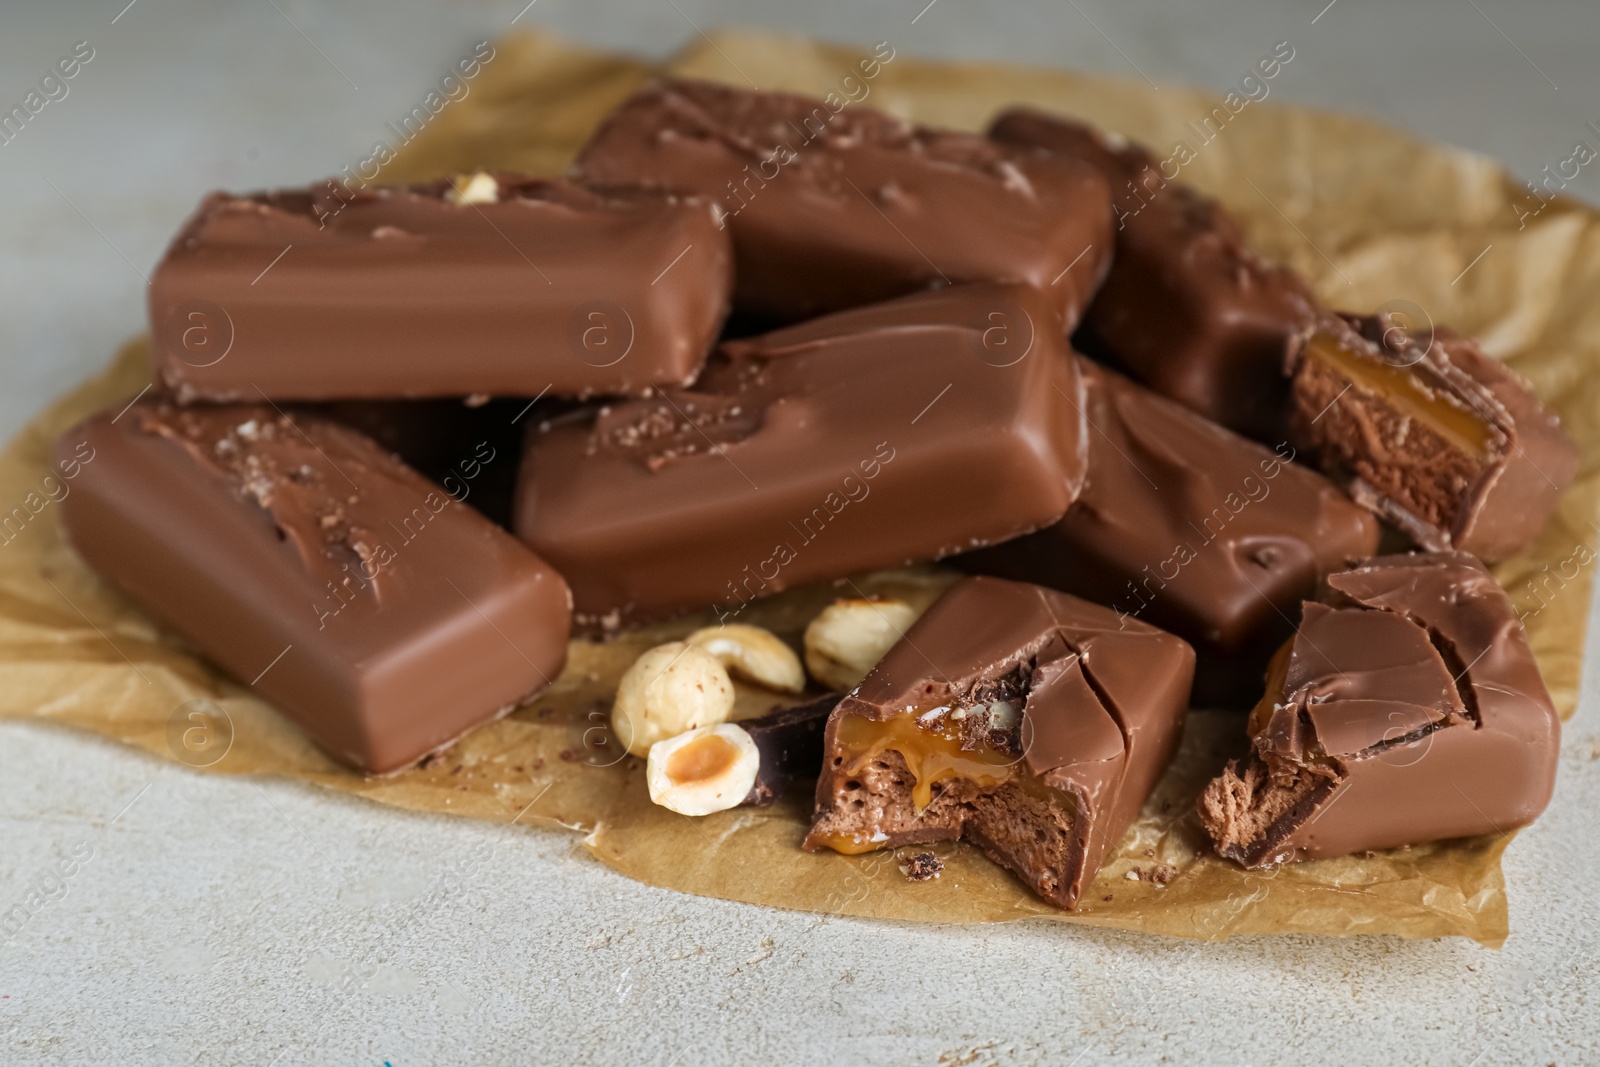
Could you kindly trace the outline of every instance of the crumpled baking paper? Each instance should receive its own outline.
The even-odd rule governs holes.
[[[640,761],[616,757],[605,724],[615,680],[639,652],[710,621],[709,614],[628,633],[608,643],[575,641],[563,676],[530,706],[475,732],[425,765],[388,778],[367,779],[333,764],[267,705],[215,670],[86,569],[60,537],[58,498],[71,484],[49,478],[49,443],[79,418],[132,397],[150,382],[142,342],[132,343],[106,371],[42,413],[0,457],[0,716],[71,724],[209,773],[288,776],[404,808],[576,831],[600,862],[646,883],[704,895],[824,913],[931,922],[983,922],[1035,917],[1204,939],[1266,933],[1458,935],[1496,946],[1508,935],[1501,835],[1249,873],[1207,854],[1192,802],[1203,783],[1244,746],[1242,716],[1201,710],[1190,714],[1180,752],[1119,854],[1109,860],[1074,915],[1055,911],[965,845],[933,846],[946,865],[940,879],[914,884],[899,871],[904,854],[814,855],[799,851],[810,799],[803,791],[770,808],[686,819],[649,804]],[[887,42],[877,48],[834,46],[763,34],[724,30],[665,65],[673,73],[822,95],[832,91],[919,121],[978,130],[1001,107],[1020,102],[1086,118],[1184,158],[1180,176],[1219,197],[1242,221],[1261,250],[1304,271],[1330,305],[1364,312],[1389,303],[1474,335],[1533,381],[1583,447],[1583,472],[1533,551],[1496,569],[1518,608],[1562,717],[1575,710],[1595,551],[1600,417],[1600,235],[1595,211],[1560,198],[1544,203],[1483,158],[1428,144],[1359,118],[1253,102],[1241,106],[1198,92],[1067,72],[918,61]],[[485,167],[558,173],[605,112],[655,73],[647,64],[526,33],[501,39],[465,98],[448,104],[382,172],[381,181],[413,180]],[[751,606],[740,620],[766,626],[797,644],[806,621],[834,596],[885,592],[927,606],[955,576],[931,566],[794,591]],[[760,714],[779,701],[741,685],[736,718]]]

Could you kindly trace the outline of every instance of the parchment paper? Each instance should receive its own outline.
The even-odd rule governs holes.
[[[367,779],[336,766],[243,686],[224,678],[89,572],[59,537],[60,483],[46,483],[49,442],[80,417],[131,397],[149,383],[142,342],[134,342],[103,373],[40,415],[0,456],[0,505],[13,520],[0,536],[0,716],[69,723],[211,773],[289,776],[404,808],[576,830],[596,858],[635,879],[681,891],[803,910],[914,921],[971,922],[1040,917],[1205,939],[1273,932],[1467,937],[1498,946],[1508,933],[1500,858],[1508,837],[1495,836],[1249,874],[1208,855],[1191,804],[1202,783],[1243,747],[1242,717],[1200,710],[1190,714],[1180,755],[1127,840],[1071,916],[1048,907],[972,850],[955,844],[935,848],[947,865],[937,881],[910,883],[891,852],[852,858],[800,852],[808,796],[696,820],[676,816],[648,803],[640,761],[607,756],[605,720],[614,681],[641,650],[708,622],[703,616],[628,634],[610,643],[573,642],[568,669],[534,704],[472,734],[425,766],[385,779]],[[917,62],[889,41],[865,102],[923,121],[977,130],[1000,107],[1019,101],[1085,117],[1166,150],[1181,138],[1199,149],[1180,173],[1237,212],[1262,250],[1304,271],[1333,306],[1364,311],[1400,299],[1481,339],[1535,382],[1584,448],[1582,475],[1533,551],[1496,571],[1525,616],[1531,641],[1563,718],[1575,708],[1596,541],[1600,408],[1600,241],[1595,211],[1558,199],[1518,226],[1529,194],[1485,159],[1420,142],[1362,119],[1251,102],[1207,144],[1191,128],[1220,103],[1208,94],[1056,71]],[[503,38],[466,99],[448,105],[382,174],[382,180],[410,180],[486,166],[553,174],[564,165],[602,115],[652,73],[641,62],[583,51],[542,35]],[[872,51],[741,32],[719,32],[668,65],[676,73],[823,94],[838,89]],[[931,566],[785,594],[749,608],[743,618],[797,642],[805,621],[834,595],[879,591],[929,604],[952,576]],[[775,702],[769,694],[741,686],[737,716],[760,714]]]

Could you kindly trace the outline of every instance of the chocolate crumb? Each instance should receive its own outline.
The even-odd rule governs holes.
[[[1155,867],[1148,875],[1148,879],[1159,888],[1165,888],[1177,873],[1173,867],[1163,864]]]
[[[913,856],[900,868],[910,881],[927,881],[938,877],[943,869],[943,863],[934,853],[924,851]]]
[[[587,756],[586,750],[579,748],[565,748],[559,754],[559,758],[567,762],[577,762],[584,761]]]
[[[1114,898],[1114,894],[1107,894],[1103,896],[1103,901],[1107,902],[1111,902]]]

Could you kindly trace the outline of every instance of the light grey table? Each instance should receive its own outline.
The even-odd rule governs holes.
[[[599,867],[566,836],[397,812],[283,782],[206,778],[86,736],[0,723],[0,912],[46,883],[52,897],[0,946],[0,1063],[384,1064],[578,1062],[631,1064],[772,1063],[1411,1063],[1471,1065],[1600,1063],[1600,831],[1600,713],[1591,676],[1582,710],[1567,727],[1552,810],[1508,850],[1512,938],[1499,954],[1467,943],[1283,938],[1205,945],[1055,926],[925,928],[786,913],[647,889]],[[95,56],[0,155],[0,432],[10,436],[40,406],[101,366],[114,346],[141,327],[146,275],[173,229],[206,189],[302,182],[342,167],[438,80],[449,62],[518,19],[597,45],[661,56],[709,26],[743,22],[861,43],[892,37],[905,52],[1052,64],[1225,89],[1279,39],[1296,44],[1295,67],[1273,85],[1274,99],[1366,112],[1425,136],[1490,153],[1527,178],[1568,157],[1579,138],[1600,146],[1599,10],[1593,4],[1461,0],[1386,6],[1363,0],[1186,4],[1097,0],[979,5],[955,0],[859,0],[854,3],[520,0],[320,5],[294,0],[180,4],[174,0],[12,3],[0,8],[0,102],[8,108],[80,40]],[[1600,200],[1600,167],[1589,167],[1568,191]],[[84,857],[61,887],[45,880],[60,858]]]

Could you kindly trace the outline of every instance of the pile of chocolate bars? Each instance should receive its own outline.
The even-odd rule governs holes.
[[[1249,867],[1514,828],[1535,819],[1552,793],[1559,724],[1510,602],[1484,567],[1529,545],[1576,473],[1577,450],[1525,382],[1455,333],[1323,309],[1303,280],[1255,256],[1219,205],[1165,177],[1139,146],[1063,118],[1012,110],[984,136],[930,129],[836,102],[669,80],[644,89],[611,114],[561,181],[480,172],[427,185],[211,195],[173,241],[150,288],[156,391],[67,433],[64,455],[88,441],[97,457],[64,507],[70,541],[97,571],[288,716],[331,755],[371,774],[401,769],[530,698],[561,672],[571,629],[597,634],[710,607],[722,623],[644,657],[619,689],[617,716],[659,802],[691,815],[771,799],[794,772],[816,777],[816,808],[806,847],[851,853],[947,838],[971,841],[1054,904],[1073,907],[1171,759],[1189,705],[1239,708],[1241,752],[1196,802],[1219,853]],[[933,559],[969,572],[920,618],[903,603],[841,600],[808,634],[804,655],[739,619],[746,603],[786,588]],[[725,670],[807,700],[801,707],[734,724]]]

